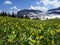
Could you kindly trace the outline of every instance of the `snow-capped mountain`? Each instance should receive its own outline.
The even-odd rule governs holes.
[[[30,14],[34,13],[35,14],[41,13],[43,11],[38,10],[28,9],[24,9],[17,12],[17,14],[18,16]]]
[[[51,9],[46,12],[49,14],[60,14],[60,6],[59,8]]]
[[[32,19],[35,18],[37,18],[40,13],[41,13],[43,12],[39,10],[29,9],[25,9],[18,11],[17,14],[18,17],[22,17],[20,16],[26,17],[26,16]]]
[[[60,18],[60,6],[59,8],[51,9],[46,12],[40,11],[40,10],[28,9],[24,9],[17,12],[17,16],[19,17],[23,16],[24,18],[26,16],[30,18],[31,19],[38,18],[42,20],[44,20],[48,18],[49,19]]]
[[[56,18],[60,18],[60,7],[57,8],[48,10],[47,13],[48,16],[50,16],[50,19]]]

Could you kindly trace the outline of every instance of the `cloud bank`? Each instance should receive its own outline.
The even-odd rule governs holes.
[[[18,7],[14,6],[9,9],[13,10],[17,10],[17,8]]]
[[[51,10],[51,8],[55,8],[60,7],[60,1],[58,0],[39,0],[38,2],[37,0],[35,4],[38,4],[36,6],[32,5],[31,4],[30,9],[34,9],[39,10],[46,11],[50,8]],[[42,5],[43,3],[43,7]]]

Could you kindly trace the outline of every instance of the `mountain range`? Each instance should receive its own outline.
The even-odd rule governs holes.
[[[26,15],[24,16],[29,16],[29,14],[38,14],[43,12],[39,10],[28,9],[24,9],[22,10],[21,10],[17,12],[17,16],[21,16]]]
[[[57,8],[48,10],[47,13],[50,14],[60,14],[60,7]]]
[[[49,17],[50,19],[52,16],[52,19],[54,14],[54,18],[59,17],[60,13],[60,7],[57,8],[48,10],[47,12],[44,12],[40,10],[28,9],[24,9],[17,12],[17,16],[19,17],[23,16],[27,16],[31,18],[33,18],[31,19],[38,17],[36,18],[43,19],[41,18],[46,19]],[[57,15],[57,16],[56,17],[56,15]]]

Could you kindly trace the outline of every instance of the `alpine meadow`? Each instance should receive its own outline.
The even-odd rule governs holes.
[[[59,19],[55,18],[57,19],[43,20],[34,20],[26,19],[14,18],[5,16],[1,16],[0,19],[0,45],[60,45],[60,19]]]
[[[60,0],[0,0],[0,45],[60,45]]]

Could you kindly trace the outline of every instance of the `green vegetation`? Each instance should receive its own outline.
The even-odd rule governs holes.
[[[6,17],[1,16],[0,19],[0,45],[60,45],[60,19],[56,19],[46,20],[40,21],[42,20],[35,20],[25,19],[15,18],[4,16]]]

